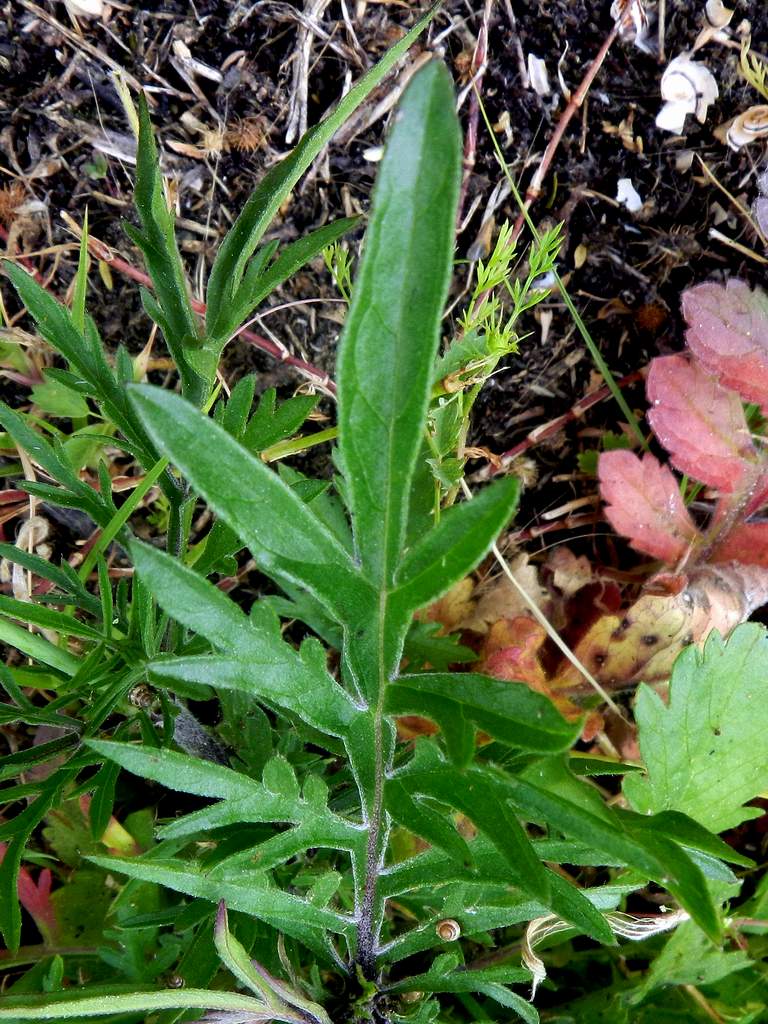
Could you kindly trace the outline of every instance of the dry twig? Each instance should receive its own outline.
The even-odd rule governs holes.
[[[602,45],[597,55],[585,74],[579,86],[571,96],[563,111],[525,194],[524,209],[520,211],[515,223],[511,237],[511,245],[515,242],[521,233],[526,213],[541,194],[544,181],[561,140],[571,120],[582,105],[595,78],[600,70],[613,43],[619,33],[619,27],[614,25]]]
[[[298,24],[296,49],[293,56],[293,81],[285,139],[289,144],[307,132],[308,122],[307,112],[309,68],[312,45],[315,30],[314,26],[322,17],[330,0],[305,0],[304,19]]]

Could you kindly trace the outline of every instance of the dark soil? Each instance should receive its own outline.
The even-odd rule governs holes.
[[[266,168],[284,151],[297,27],[295,4],[208,3],[147,5],[139,12],[113,7],[106,22],[82,19],[78,38],[62,3],[44,8],[59,26],[36,16],[33,4],[5,3],[0,31],[0,56],[10,70],[0,96],[2,162],[42,206],[33,216],[5,217],[19,253],[73,242],[60,216],[65,212],[81,223],[87,205],[93,234],[140,266],[119,221],[130,216],[131,160],[98,152],[107,135],[130,156],[131,136],[110,77],[109,59],[149,88],[166,171],[178,188],[180,242],[194,280],[203,278],[212,250]],[[652,12],[649,53],[629,41],[615,41],[582,109],[565,133],[533,216],[541,226],[562,220],[566,236],[559,267],[595,340],[617,377],[641,368],[658,352],[682,346],[679,300],[683,288],[709,277],[741,276],[756,282],[765,276],[758,239],[727,197],[704,176],[699,157],[726,190],[749,206],[763,152],[759,143],[735,153],[714,135],[714,128],[761,99],[738,73],[738,50],[714,42],[697,53],[716,75],[721,95],[702,126],[689,116],[683,138],[656,129],[661,71]],[[573,92],[612,26],[608,4],[581,0],[497,3],[491,18],[483,99],[515,179],[525,187],[566,104],[558,83],[558,60],[565,87]],[[501,453],[540,423],[562,414],[595,383],[591,360],[556,294],[547,305],[555,317],[543,338],[539,317],[529,316],[520,350],[489,382],[477,406],[472,441]],[[345,212],[367,209],[376,166],[365,157],[382,142],[385,118],[344,145],[333,144],[274,225],[272,236],[286,241]],[[356,46],[334,1],[321,19],[332,45],[315,39],[309,77],[308,121],[313,124],[340,95],[347,75],[357,76],[365,59],[377,57],[415,18],[405,5],[368,3],[353,17]],[[313,302],[270,315],[267,325],[293,352],[332,373],[340,306]],[[110,290],[93,274],[90,300],[108,345],[141,350],[149,332],[134,283],[115,275]],[[438,15],[424,45],[437,41],[460,86],[464,84],[482,17],[482,5],[450,1]],[[457,256],[463,260],[478,234],[490,194],[503,176],[482,123],[464,210],[478,205],[459,238]],[[571,482],[542,487],[549,477],[576,472],[574,431],[540,447],[536,512],[574,496]],[[230,384],[246,371],[258,370],[262,387],[275,384],[288,395],[301,380],[245,342],[235,342],[227,353],[223,370]],[[691,48],[702,24],[699,5],[669,0],[666,15],[666,59]],[[272,305],[337,297],[320,260],[273,297]],[[74,249],[32,258],[63,296],[73,274]],[[180,42],[222,78],[183,80],[173,46]],[[545,60],[553,93],[541,98],[522,79],[528,53]],[[732,24],[749,17],[756,46],[768,35],[768,8],[741,3]],[[629,177],[645,204],[635,215],[614,202],[618,178]],[[607,402],[590,416],[589,426],[619,429],[617,410]],[[189,118],[200,128],[226,133],[226,146],[209,146]],[[753,256],[709,238],[714,225]],[[518,212],[511,198],[495,212],[496,224]],[[637,386],[627,397],[641,410],[643,395]],[[189,158],[189,147],[198,147],[200,159]]]

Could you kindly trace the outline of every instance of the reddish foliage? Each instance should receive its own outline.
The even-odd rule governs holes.
[[[603,453],[599,461],[599,477],[601,494],[606,504],[605,515],[616,531],[628,538],[635,549],[668,563],[674,563],[683,557],[697,536],[697,530],[685,506],[676,480],[669,468],[660,464],[656,458],[647,453],[642,459],[625,449]]]
[[[724,537],[723,541],[716,546],[712,554],[712,561],[717,563],[736,562],[768,568],[768,521],[757,523],[742,523],[732,530]]]
[[[51,944],[55,940],[58,930],[58,925],[53,904],[50,899],[52,882],[51,871],[47,868],[41,869],[36,882],[33,878],[28,869],[22,866],[19,871],[17,885],[18,898],[20,903],[33,919],[37,927],[47,944]],[[3,861],[7,847],[5,843],[0,842],[0,864]]]
[[[671,462],[678,470],[724,493],[741,491],[749,487],[759,470],[756,451],[750,436],[741,401],[736,393],[725,388],[697,362],[679,355],[653,359],[647,381],[647,394],[651,407],[647,417],[657,437],[669,453]]]
[[[648,454],[641,459],[627,451],[613,451],[600,456],[599,475],[608,521],[637,548],[672,567],[685,556],[687,573],[679,588],[693,608],[696,588],[701,592],[699,623],[691,628],[691,635],[704,637],[711,627],[727,631],[765,602],[768,591],[768,523],[744,521],[768,502],[768,448],[753,444],[741,400],[755,401],[768,411],[768,295],[737,280],[723,286],[712,282],[695,287],[683,295],[683,310],[689,326],[686,338],[691,353],[653,359],[646,384],[651,408],[647,417],[659,441],[668,451],[674,467],[718,492],[707,529],[698,531],[683,504],[678,484],[669,470]],[[662,572],[646,587],[646,595],[676,596],[674,577],[670,588],[670,572]]]
[[[714,283],[701,284],[683,294],[683,311],[689,327],[686,337],[689,348],[706,369],[718,376],[722,384],[733,389],[746,400],[768,407],[768,297],[760,290],[752,291],[744,281],[732,280],[725,287]]]

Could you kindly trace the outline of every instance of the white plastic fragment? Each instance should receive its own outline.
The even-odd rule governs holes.
[[[624,178],[618,179],[616,199],[620,204],[625,206],[630,213],[638,212],[643,207],[643,200],[635,188],[630,178]]]

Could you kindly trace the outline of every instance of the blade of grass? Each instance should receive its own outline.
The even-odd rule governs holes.
[[[106,550],[124,526],[143,498],[159,478],[168,465],[170,461],[164,457],[155,464],[136,487],[103,531],[88,553],[81,566],[78,575],[83,582],[87,581],[97,561],[100,554]]]
[[[88,256],[88,212],[86,207],[83,223],[78,264],[73,295],[71,312],[73,325],[81,334],[84,330],[85,320],[85,305],[87,286]]]
[[[38,634],[32,633],[17,624],[6,619],[0,617],[0,641],[20,651],[24,654],[69,676],[75,675],[80,665],[79,660],[64,649],[56,646]]]

